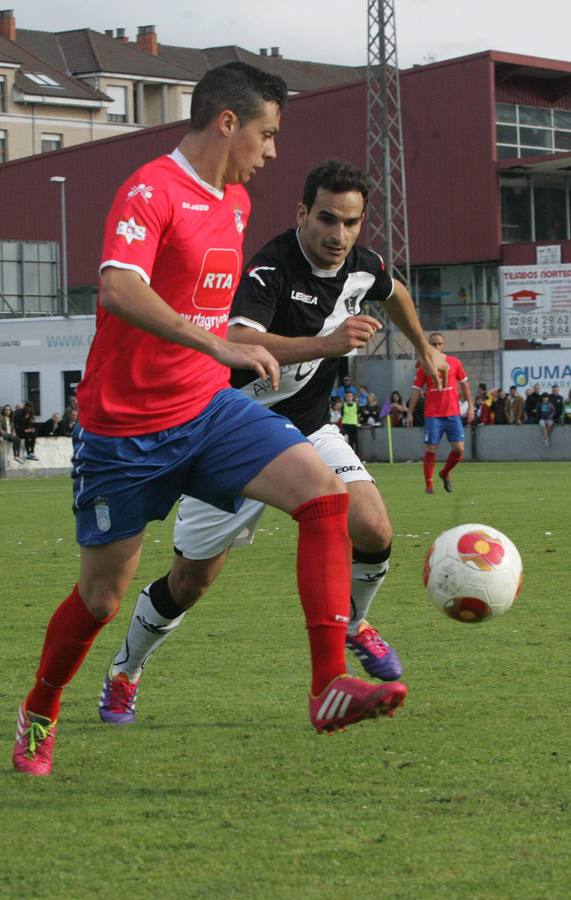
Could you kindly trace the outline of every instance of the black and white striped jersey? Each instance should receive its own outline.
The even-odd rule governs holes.
[[[393,283],[380,256],[361,246],[355,245],[338,271],[319,269],[312,265],[301,249],[295,229],[291,229],[273,239],[255,255],[244,271],[233,302],[229,325],[239,324],[288,337],[328,335],[348,317],[360,314],[364,301],[384,301],[392,295]],[[306,435],[312,433],[329,421],[329,399],[337,375],[339,359],[327,358],[282,366],[280,386],[277,392],[272,390],[269,380],[252,379],[252,371],[241,370],[232,372],[232,384],[289,419]]]

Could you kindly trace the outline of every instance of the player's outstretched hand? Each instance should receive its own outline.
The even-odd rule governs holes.
[[[367,315],[347,317],[328,337],[331,357],[342,356],[354,349],[365,347],[372,336],[383,327],[377,319]]]
[[[445,355],[436,348],[426,344],[423,351],[419,353],[419,361],[422,368],[427,375],[431,376],[435,384],[442,389],[446,388],[448,383],[448,365]]]
[[[217,361],[232,368],[245,369],[252,369],[263,379],[269,379],[273,389],[278,390],[280,378],[280,366],[272,354],[266,349],[259,345],[221,341],[215,357]]]

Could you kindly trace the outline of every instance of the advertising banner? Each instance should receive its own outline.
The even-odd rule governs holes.
[[[523,351],[503,351],[502,356],[502,387],[507,391],[511,385],[516,385],[519,393],[523,396],[526,388],[531,388],[539,382],[542,391],[546,391],[550,393],[553,385],[558,384],[565,398],[571,388],[571,350],[525,350]]]
[[[498,274],[500,289],[501,319],[501,336],[503,340],[521,339],[541,341],[547,341],[571,339],[571,264],[499,267]]]

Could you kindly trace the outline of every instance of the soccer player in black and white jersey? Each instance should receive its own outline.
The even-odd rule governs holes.
[[[414,345],[421,366],[435,375],[446,366],[444,356],[427,342],[408,291],[388,274],[378,254],[356,244],[363,222],[368,193],[367,177],[362,171],[341,160],[327,160],[308,172],[302,200],[297,207],[297,227],[275,237],[253,258],[244,273],[232,307],[229,334],[231,341],[261,344],[281,363],[281,381],[276,393],[268,379],[253,378],[247,371],[234,371],[233,384],[293,422],[310,439],[325,462],[347,485],[349,496],[349,531],[353,546],[351,614],[345,641],[371,676],[388,682],[399,678],[404,670],[398,655],[367,621],[368,610],[389,569],[392,531],[385,504],[370,474],[335,425],[329,424],[329,398],[336,379],[340,357],[365,345],[380,327],[376,319],[360,312],[367,301],[382,301],[389,316]],[[247,499],[237,513],[227,513],[187,495],[181,501],[174,531],[175,554],[170,572],[140,591],[127,635],[108,672],[99,708],[102,721],[125,725],[135,720],[135,703],[143,667],[149,656],[181,623],[186,611],[204,594],[222,568],[231,546],[251,544],[264,504]]]

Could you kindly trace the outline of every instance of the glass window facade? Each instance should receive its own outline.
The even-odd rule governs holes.
[[[43,243],[12,241],[0,241],[0,317],[14,317],[56,315],[60,313],[58,290],[58,245],[54,243]]]
[[[498,159],[521,158],[537,155],[566,151],[571,149],[571,111],[514,104],[496,103],[496,140]]]
[[[497,266],[489,264],[478,264],[474,265],[457,265],[434,267],[420,267],[411,269],[411,292],[416,302],[423,328],[427,330],[493,329],[498,327],[498,303]]]
[[[521,175],[514,177],[506,175],[501,178],[501,210],[502,242],[509,243],[536,241],[555,241],[571,239],[571,178],[559,176]]]

